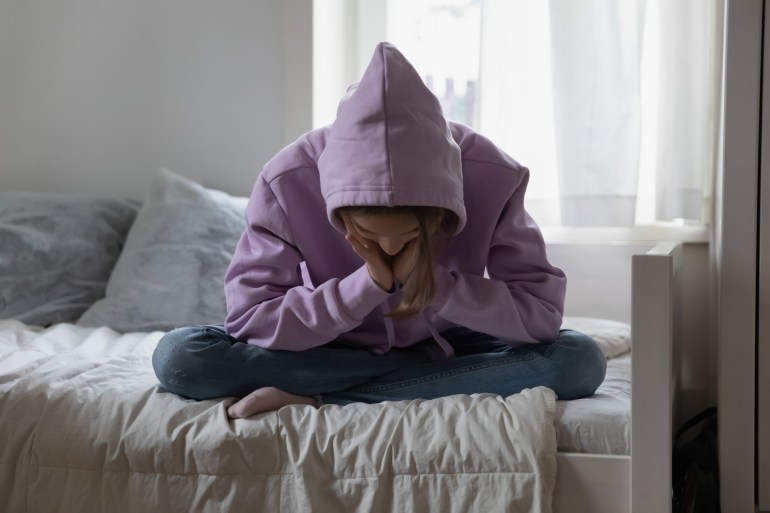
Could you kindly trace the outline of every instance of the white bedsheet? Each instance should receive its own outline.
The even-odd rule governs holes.
[[[575,452],[597,454],[629,455],[631,443],[631,353],[626,354],[607,360],[607,374],[603,383],[592,397],[570,401],[557,401],[555,423],[557,430],[558,452]]]
[[[539,387],[504,399],[490,394],[363,405],[311,407],[294,406],[245,420],[230,421],[224,411],[233,400],[191,401],[160,391],[148,360],[161,332],[118,334],[106,328],[84,328],[62,323],[47,329],[31,328],[15,321],[0,321],[0,512],[74,511],[264,511],[277,512],[330,511],[456,512],[485,511],[550,512],[556,471],[555,399],[552,391]]]

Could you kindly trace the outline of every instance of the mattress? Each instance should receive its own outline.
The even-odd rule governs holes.
[[[557,401],[555,422],[559,452],[573,452],[599,454],[630,455],[631,437],[631,356],[628,352],[607,360],[607,374],[603,383],[592,397],[569,401]]]

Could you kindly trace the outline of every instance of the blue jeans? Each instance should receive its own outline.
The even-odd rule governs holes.
[[[258,388],[271,386],[294,394],[319,397],[323,403],[344,404],[352,402],[374,402],[420,398],[429,399],[456,394],[491,393],[507,396],[538,385],[554,389],[559,399],[569,400],[592,395],[604,380],[607,361],[594,339],[574,331],[563,329],[554,341],[513,348],[494,337],[462,328],[449,329],[442,334],[455,350],[456,356],[448,360],[432,361],[425,349],[436,343],[429,339],[408,348],[394,349],[380,356],[363,349],[351,348],[335,342],[304,351],[269,350],[241,342],[227,334],[222,326],[182,327],[167,333],[159,342],[152,359],[156,375],[165,389],[181,396],[199,400],[223,397],[243,397]]]

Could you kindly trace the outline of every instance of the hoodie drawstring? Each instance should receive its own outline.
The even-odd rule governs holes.
[[[431,317],[436,313],[432,308],[427,308],[423,310],[422,315],[434,339],[439,347],[430,349],[429,354],[433,360],[443,360],[451,358],[455,355],[453,348],[448,342],[436,329]],[[434,351],[431,349],[437,349]]]
[[[422,313],[423,319],[428,327],[431,334],[438,346],[429,346],[426,351],[432,360],[437,361],[449,359],[455,355],[453,348],[445,338],[437,330],[433,322],[432,317],[436,312],[427,307]],[[374,352],[381,354],[391,350],[395,343],[395,328],[392,318],[387,315],[389,311],[389,302],[386,301],[379,305],[382,313],[386,330],[388,343],[386,348],[379,348]]]
[[[395,343],[395,331],[394,324],[390,316],[386,315],[389,313],[389,307],[388,300],[380,304],[380,308],[383,315],[387,335],[388,345],[385,351],[389,351]]]

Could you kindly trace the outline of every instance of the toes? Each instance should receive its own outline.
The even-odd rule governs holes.
[[[228,416],[234,419],[239,418],[246,418],[257,414],[280,409],[281,407],[293,404],[301,404],[317,406],[317,402],[314,398],[296,395],[288,393],[273,387],[265,387],[256,390],[250,394],[236,402],[227,409]]]
[[[238,403],[232,405],[227,409],[227,413],[229,417],[234,419],[239,418],[243,418],[242,411],[242,409],[238,407]]]

